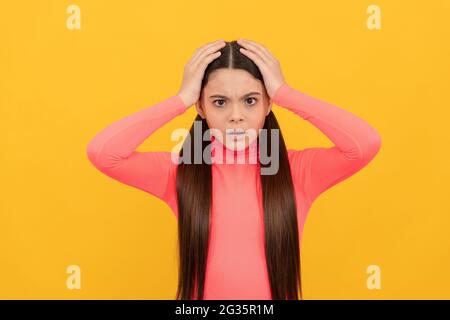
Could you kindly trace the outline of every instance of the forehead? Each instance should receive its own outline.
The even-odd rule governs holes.
[[[209,77],[207,85],[204,88],[205,91],[209,93],[218,93],[229,96],[238,95],[242,95],[252,91],[262,92],[262,82],[255,78],[248,72],[244,70],[236,69],[222,69],[218,69],[211,73]]]

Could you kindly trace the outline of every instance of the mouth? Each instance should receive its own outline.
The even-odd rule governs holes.
[[[245,134],[245,130],[241,129],[231,130],[233,129],[228,129],[226,131],[228,136],[229,135],[243,135]]]
[[[246,135],[244,131],[233,131],[231,132],[227,132],[227,136],[231,138],[234,141],[240,141],[244,139]]]

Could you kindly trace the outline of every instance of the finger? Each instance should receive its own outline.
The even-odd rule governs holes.
[[[274,56],[268,49],[268,48],[261,44],[257,42],[251,40],[243,39],[241,39],[245,42],[249,43],[251,46],[252,44],[255,45],[257,47],[259,47],[264,54],[265,54],[267,58],[272,60],[276,60]]]
[[[243,47],[249,50],[253,51],[257,53],[261,56],[262,59],[266,61],[266,63],[274,62],[275,59],[273,55],[263,46],[255,42],[249,40],[243,39],[239,39],[239,44]]]
[[[265,62],[269,64],[269,63],[273,62],[273,58],[270,53],[264,50],[261,46],[256,43],[249,40],[241,39],[244,41],[239,41],[242,47],[243,47],[248,50],[252,51],[260,56]]]
[[[200,65],[204,64],[204,59],[211,54],[221,51],[217,51],[226,45],[225,44],[223,41],[223,43],[219,43],[210,47],[206,48],[197,58],[196,61],[193,62],[193,66],[196,67]]]
[[[262,44],[251,40],[246,40],[248,41],[251,43],[252,43],[259,47],[267,56],[268,57],[273,58],[271,59],[275,59],[274,55],[273,55],[267,47]],[[247,39],[243,39],[245,40]]]
[[[220,51],[216,51],[204,57],[198,64],[193,67],[195,71],[193,72],[199,72],[203,73],[208,65],[210,63],[221,55],[221,53]]]
[[[202,51],[206,48],[215,44],[219,42],[221,40],[215,40],[217,41],[210,42],[204,45],[197,48],[194,53],[192,57],[191,61],[197,58]]]
[[[254,61],[257,66],[262,70],[264,70],[265,69],[267,65],[265,61],[259,55],[252,51],[244,48],[240,48],[240,52],[247,56]]]
[[[213,48],[220,47],[225,45],[225,43],[221,38],[220,40],[214,41],[207,44],[197,49],[196,52],[191,60],[192,63],[195,64],[203,53],[208,52]]]
[[[203,65],[206,69],[206,67],[209,63],[217,58],[221,55],[221,52],[219,51],[212,53],[205,57],[202,61],[205,63]]]

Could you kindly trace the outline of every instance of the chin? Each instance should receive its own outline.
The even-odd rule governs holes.
[[[236,151],[244,150],[247,146],[248,145],[246,142],[247,139],[243,139],[241,140],[236,141],[230,140],[232,141],[227,141],[226,146],[229,149]]]

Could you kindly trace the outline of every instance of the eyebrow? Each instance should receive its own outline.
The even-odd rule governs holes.
[[[257,95],[261,95],[261,93],[259,92],[250,92],[246,94],[241,97],[242,98],[248,97],[248,96],[256,94]],[[229,98],[223,95],[213,95],[208,98],[222,98],[227,99]]]

